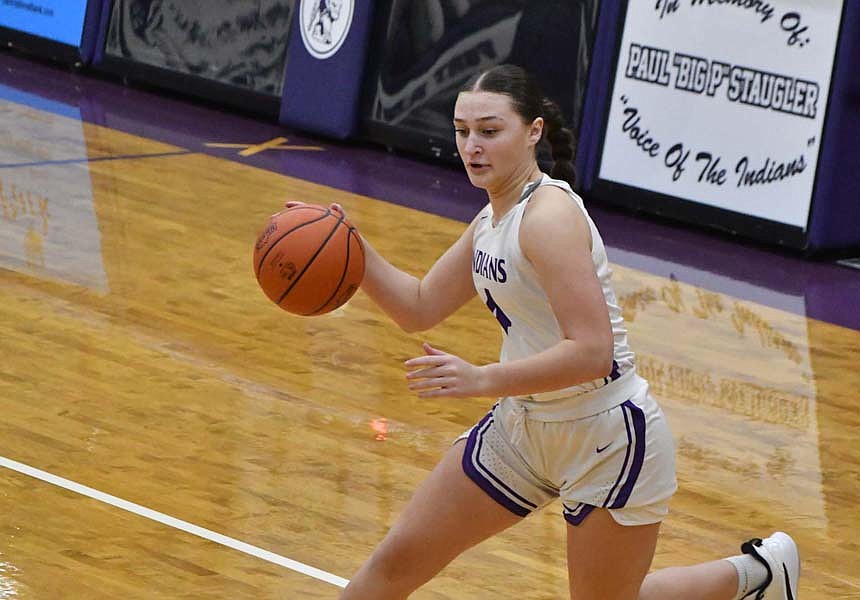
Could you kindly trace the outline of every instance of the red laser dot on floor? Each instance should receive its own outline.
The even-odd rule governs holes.
[[[388,431],[387,419],[383,418],[375,419],[370,421],[370,425],[375,433],[375,440],[380,441],[385,441]]]

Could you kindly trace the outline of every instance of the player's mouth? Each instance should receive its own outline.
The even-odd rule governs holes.
[[[490,168],[490,165],[482,163],[469,162],[468,164],[469,170],[475,173],[480,173],[484,172]]]

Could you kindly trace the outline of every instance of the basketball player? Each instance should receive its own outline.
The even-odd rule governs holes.
[[[471,80],[458,95],[453,118],[458,149],[472,184],[487,191],[489,203],[421,281],[399,270],[366,244],[365,292],[401,327],[409,332],[431,328],[478,294],[498,320],[504,334],[500,362],[477,366],[425,343],[425,355],[407,361],[409,387],[422,398],[500,397],[486,416],[455,443],[416,492],[391,530],[344,590],[341,600],[382,600],[406,598],[462,552],[560,498],[567,527],[569,586],[575,600],[735,600],[748,597],[760,600],[796,600],[800,558],[794,541],[782,532],[745,542],[739,556],[693,566],[669,568],[649,574],[660,525],[676,487],[673,441],[662,412],[637,370],[613,288],[606,253],[599,233],[570,185],[574,180],[572,136],[563,126],[559,108],[540,94],[533,79],[520,68],[502,64]],[[534,150],[543,137],[549,141],[554,162],[550,176],[540,172]]]

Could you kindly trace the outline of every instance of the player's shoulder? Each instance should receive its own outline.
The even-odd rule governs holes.
[[[547,179],[533,193],[525,210],[524,219],[541,222],[559,219],[571,219],[578,220],[582,218],[582,207],[581,202],[571,188],[561,181]]]
[[[544,205],[552,207],[563,207],[571,204],[573,200],[570,192],[562,186],[551,183],[543,183],[533,193],[529,203],[532,205]]]
[[[581,240],[591,247],[592,236],[584,208],[577,196],[567,185],[555,185],[555,179],[550,183],[544,183],[534,193],[525,211],[520,229],[521,245],[528,252],[526,246],[545,243],[557,243],[563,239],[570,241]]]

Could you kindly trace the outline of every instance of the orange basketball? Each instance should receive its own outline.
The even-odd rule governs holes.
[[[319,315],[332,311],[349,300],[358,288],[363,278],[365,265],[363,244],[357,231],[340,212],[314,205],[299,205],[282,211],[270,217],[257,239],[253,252],[254,268],[258,283],[268,298],[283,309],[294,314],[308,316]]]

